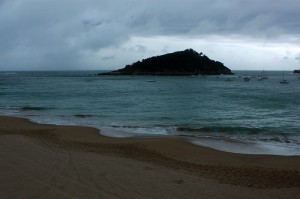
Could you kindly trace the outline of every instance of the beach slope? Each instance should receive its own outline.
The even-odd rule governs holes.
[[[246,155],[229,153],[203,147],[196,146],[182,140],[174,138],[132,138],[118,139],[101,136],[97,129],[82,127],[49,125],[37,124],[24,119],[0,116],[0,192],[1,198],[297,198],[300,194],[300,156]]]

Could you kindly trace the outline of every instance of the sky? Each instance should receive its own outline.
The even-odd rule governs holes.
[[[0,71],[29,70],[111,70],[122,68],[126,65],[149,57],[192,48],[198,52],[202,52],[210,58],[219,61],[232,70],[289,70],[300,69],[300,0],[0,0]]]

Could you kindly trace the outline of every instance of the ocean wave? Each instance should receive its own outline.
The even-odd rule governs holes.
[[[12,76],[18,74],[15,72],[0,72],[0,76]]]
[[[75,114],[72,116],[79,118],[83,118],[92,117],[92,115],[84,114]]]
[[[273,136],[275,137],[265,138],[259,138],[258,140],[262,142],[266,142],[268,143],[270,142],[275,143],[279,143],[292,144],[299,145],[300,147],[300,139],[296,140],[298,139],[287,138],[289,137],[277,136]]]
[[[223,140],[225,139],[236,140],[245,142],[258,143],[265,143],[281,144],[299,147],[300,143],[300,135],[292,132],[282,132],[277,129],[271,128],[261,128],[239,127],[219,127],[215,126],[213,127],[192,128],[188,127],[177,127],[177,136],[185,137],[206,138],[210,138]]]
[[[143,126],[125,125],[112,125],[109,127],[118,130],[124,131],[130,133],[142,135],[165,135],[172,134],[172,127],[156,126]]]
[[[218,133],[235,134],[239,133],[246,134],[252,134],[250,135],[260,134],[271,133],[275,131],[274,129],[260,128],[242,127],[223,126],[208,126],[204,127],[197,128],[187,127],[177,127],[176,131],[177,130],[180,133]]]
[[[45,107],[31,106],[24,106],[19,109],[22,111],[41,111],[54,109],[56,108]]]

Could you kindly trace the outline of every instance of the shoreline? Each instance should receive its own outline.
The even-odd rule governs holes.
[[[231,197],[241,198],[244,196],[262,198],[293,198],[300,194],[300,156],[256,155],[239,154],[224,152],[205,147],[197,146],[181,139],[160,137],[142,138],[113,138],[100,135],[97,129],[88,127],[72,126],[63,126],[33,123],[27,119],[4,116],[0,116],[0,132],[1,162],[0,185],[4,188],[0,191],[3,196],[23,196],[30,196],[35,194],[41,197],[59,196],[79,197],[100,195],[112,198],[151,198],[155,197],[194,198],[198,196],[218,198]],[[19,188],[25,183],[25,188]]]
[[[300,148],[294,143],[289,142],[288,144],[284,142],[280,142],[279,139],[268,138],[274,142],[268,142],[256,140],[250,140],[238,139],[230,137],[215,136],[213,135],[209,136],[203,135],[204,136],[183,135],[172,134],[158,133],[153,133],[151,128],[147,127],[140,127],[143,131],[142,133],[138,132],[133,132],[122,129],[111,127],[106,127],[95,125],[91,125],[83,123],[79,121],[71,121],[57,122],[45,121],[45,118],[41,120],[33,117],[28,116],[28,117],[20,115],[5,115],[5,114],[1,116],[14,117],[19,118],[26,119],[34,123],[60,126],[80,126],[84,127],[95,128],[99,130],[99,134],[106,137],[115,138],[174,138],[181,139],[185,141],[201,147],[205,147],[226,152],[239,154],[268,155],[291,156],[300,156]],[[66,122],[71,122],[71,124],[66,124]],[[147,129],[152,133],[147,133]]]
[[[260,155],[295,156],[300,156],[300,151],[295,151],[295,149],[291,150],[288,146],[278,145],[274,143],[260,143],[242,140],[235,139],[226,137],[202,136],[176,135],[152,134],[143,134],[133,133],[127,132],[123,130],[118,130],[105,128],[103,133],[103,129],[97,128],[99,130],[99,134],[103,136],[122,139],[123,138],[166,138],[166,139],[170,138],[182,140],[186,142],[192,143],[194,145],[201,147],[205,147],[223,152],[233,153],[238,154]]]

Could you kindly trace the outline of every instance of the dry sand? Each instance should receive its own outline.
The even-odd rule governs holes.
[[[248,155],[228,153],[193,145],[185,141],[174,138],[128,138],[124,139],[110,138],[99,135],[98,130],[93,128],[36,124],[25,119],[0,116],[0,198],[135,198],[294,198],[300,198],[300,156],[291,157],[264,155]]]

